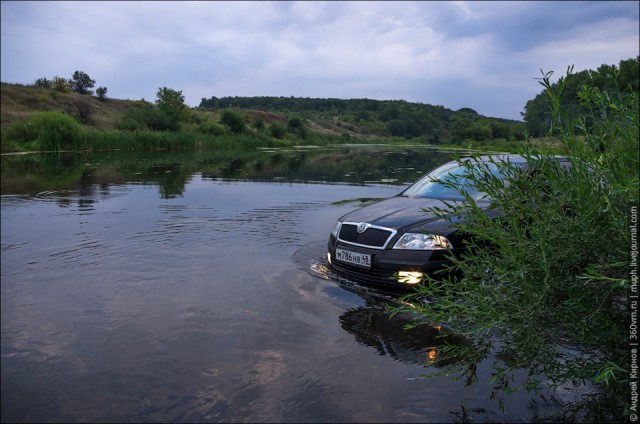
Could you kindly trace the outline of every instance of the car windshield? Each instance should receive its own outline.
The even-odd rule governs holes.
[[[416,182],[404,191],[401,195],[408,197],[433,198],[452,200],[463,200],[464,198],[459,190],[453,187],[444,184],[441,182],[452,182],[458,187],[462,186],[474,200],[481,200],[486,194],[478,190],[466,176],[469,172],[466,167],[462,166],[456,162],[450,162],[432,171]],[[496,164],[492,163],[485,163],[490,173],[499,178],[503,178]]]

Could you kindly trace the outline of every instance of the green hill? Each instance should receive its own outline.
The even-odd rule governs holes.
[[[124,100],[110,99],[105,102],[101,102],[95,97],[69,92],[60,92],[50,88],[1,83],[0,88],[0,124],[3,135],[14,123],[26,121],[39,112],[50,111],[67,114],[75,118],[81,124],[101,130],[113,128],[123,112],[134,107],[135,102]]]
[[[128,137],[128,148],[139,149],[142,137],[148,148],[185,148],[189,145],[220,142],[219,137],[225,136],[231,145],[239,140],[252,145],[281,145],[338,143],[346,140],[364,142],[409,142],[436,145],[490,146],[509,149],[516,148],[524,138],[525,129],[530,137],[546,137],[551,123],[548,95],[544,90],[524,105],[524,122],[483,116],[468,107],[455,111],[439,106],[395,100],[276,97],[220,97],[203,98],[197,108],[187,108],[184,114],[168,116],[152,103],[142,100],[99,99],[93,96],[41,86],[37,82],[33,85],[1,84],[1,139],[3,152],[44,148],[29,121],[42,112],[53,112],[73,118],[84,130],[75,148],[81,143],[83,149],[115,148],[113,141]],[[613,95],[623,91],[638,91],[640,57],[620,61],[619,65],[602,65],[596,70],[585,70],[559,78],[565,82],[560,98],[563,119],[574,119],[586,112],[586,105],[581,105],[578,92],[584,85]],[[552,91],[558,89],[555,82],[549,86]],[[165,88],[169,91],[181,96],[181,92]],[[179,137],[183,145],[175,145]]]
[[[214,111],[231,107],[249,110],[261,110],[296,116],[316,125],[311,128],[317,131],[327,129],[341,133],[373,137],[396,137],[433,144],[446,144],[472,141],[511,140],[521,140],[524,129],[524,122],[482,116],[472,109],[466,108],[455,111],[439,106],[395,100],[350,99],[346,100],[331,98],[326,99],[285,97],[236,97],[201,99],[199,109]]]
[[[329,137],[356,138],[373,140],[382,139],[411,140],[416,142],[434,144],[454,144],[472,141],[511,140],[520,140],[525,126],[520,122],[482,116],[467,108],[455,111],[442,107],[402,101],[382,101],[367,99],[354,99],[350,100],[272,97],[225,97],[218,99],[214,97],[203,99],[199,107],[191,109],[193,123],[208,122],[219,125],[222,111],[231,109],[241,115],[248,127],[279,124],[290,130],[292,136],[296,135],[290,124],[298,122],[307,134],[315,134]],[[141,100],[108,99],[101,101],[96,97],[70,92],[60,92],[50,88],[1,83],[1,128],[4,141],[14,125],[26,122],[35,115],[42,111],[56,112],[71,116],[84,127],[100,131],[119,129],[119,124],[128,113],[143,106],[154,107],[151,103]],[[198,126],[183,126],[183,130],[198,131]]]

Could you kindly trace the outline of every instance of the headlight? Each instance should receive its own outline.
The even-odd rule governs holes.
[[[338,220],[334,226],[333,230],[331,231],[331,235],[335,238],[337,238],[337,235],[341,226],[341,222],[339,221]]]
[[[393,248],[394,249],[423,250],[438,250],[451,249],[452,246],[445,236],[417,233],[405,233],[398,241]]]

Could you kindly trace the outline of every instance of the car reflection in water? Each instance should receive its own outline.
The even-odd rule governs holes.
[[[344,330],[353,335],[359,343],[376,349],[380,355],[388,356],[400,362],[423,365],[434,365],[439,367],[451,364],[454,360],[443,360],[438,353],[438,347],[447,344],[468,344],[467,340],[461,336],[449,335],[439,337],[441,326],[422,325],[409,329],[404,328],[407,324],[411,323],[414,317],[408,314],[399,314],[391,317],[386,308],[391,302],[354,288],[340,285],[345,289],[356,294],[365,300],[366,304],[360,307],[348,310],[339,317],[340,324]]]
[[[361,344],[375,349],[381,355],[390,357],[399,362],[422,365],[444,366],[457,362],[452,360],[446,360],[438,352],[438,347],[446,343],[461,345],[468,345],[470,341],[459,335],[441,333],[442,327],[438,325],[423,325],[410,329],[405,329],[405,325],[412,323],[416,316],[408,313],[402,313],[391,317],[387,307],[407,305],[399,299],[399,293],[394,293],[382,288],[371,287],[340,277],[331,270],[325,258],[316,259],[318,254],[325,247],[324,242],[303,247],[292,256],[301,269],[318,278],[335,281],[341,289],[353,294],[364,300],[364,305],[347,310],[339,316],[340,326]]]

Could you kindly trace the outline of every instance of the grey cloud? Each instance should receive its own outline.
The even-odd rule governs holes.
[[[160,85],[184,91],[188,103],[195,107],[202,98],[241,95],[281,95],[285,96],[396,99],[443,105],[450,108],[471,107],[483,114],[518,119],[526,101],[540,91],[534,79],[541,68],[562,72],[569,64],[590,68],[638,56],[638,2],[316,2],[30,2],[2,1],[2,43],[1,56],[2,81],[28,84],[43,76],[70,76],[74,70],[83,70],[109,89],[110,97],[153,100]]]

